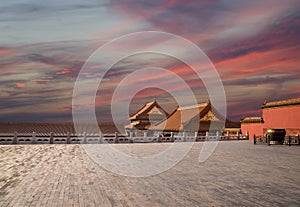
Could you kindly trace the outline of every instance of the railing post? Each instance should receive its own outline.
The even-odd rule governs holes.
[[[32,142],[30,143],[35,144],[36,142],[36,132],[32,132]]]
[[[133,143],[133,132],[131,130],[129,133],[130,142]]]
[[[217,131],[216,134],[217,140],[219,140],[219,131]]]
[[[161,138],[163,135],[163,133],[159,133],[158,140],[158,142],[161,142]]]
[[[118,143],[118,132],[115,132],[115,143]]]
[[[204,139],[208,140],[209,138],[209,132],[206,132],[206,138]]]
[[[174,134],[175,133],[171,132],[171,141],[174,142]]]
[[[51,144],[55,143],[53,141],[53,137],[54,133],[52,132],[50,132],[50,144]]]
[[[198,131],[195,131],[194,137],[195,135],[195,141],[197,141],[198,133]]]
[[[187,132],[183,131],[183,139],[185,143],[186,141],[186,133]]]
[[[228,130],[226,136],[227,136],[227,140],[231,139],[230,138],[230,135]]]
[[[13,144],[17,144],[17,139],[18,135],[17,131],[14,131],[14,133]]]
[[[70,144],[70,132],[68,130],[67,135],[67,144]]]
[[[87,144],[86,133],[87,132],[83,132],[83,144]]]
[[[102,132],[99,132],[99,142],[100,144],[103,143],[103,139]]]

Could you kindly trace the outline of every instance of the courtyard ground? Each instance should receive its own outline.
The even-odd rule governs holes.
[[[151,177],[139,178],[126,177],[107,171],[91,160],[82,145],[0,145],[0,206],[144,206],[300,206],[300,147],[256,145],[249,141],[225,141],[219,143],[213,154],[203,163],[198,162],[199,153],[204,143],[196,143],[185,158],[174,167],[160,174]],[[116,147],[125,152],[142,153],[150,154],[169,146],[171,143],[120,144]],[[106,145],[93,145],[94,150],[101,150]]]

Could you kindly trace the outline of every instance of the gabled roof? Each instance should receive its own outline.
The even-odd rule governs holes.
[[[168,116],[168,113],[158,104],[156,100],[153,101],[146,104],[139,110],[135,113],[129,117],[129,120],[133,120],[138,119],[139,116],[148,114],[149,113],[153,113],[155,114],[159,112],[166,116]]]
[[[283,100],[279,101],[269,102],[266,101],[263,105],[262,107],[263,109],[265,108],[280,107],[291,106],[296,105],[300,105],[300,98],[296,98],[296,99]]]
[[[199,130],[204,130],[209,129],[210,125],[212,122],[216,123],[220,123],[217,128],[222,126],[221,122],[234,123],[227,120],[216,111],[211,105],[210,101],[206,101],[208,102],[192,106],[184,107],[179,107],[172,113],[168,116],[166,120],[163,121],[152,127],[151,126],[151,130],[155,130],[174,131],[188,130],[196,127],[200,127]]]

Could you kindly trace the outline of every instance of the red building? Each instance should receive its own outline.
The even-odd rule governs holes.
[[[249,133],[249,139],[253,139],[253,135],[262,136],[265,134],[266,130],[271,128],[280,129],[286,129],[286,135],[295,136],[300,134],[300,98],[295,99],[285,100],[273,102],[265,102],[262,106],[262,117],[246,117],[241,120],[241,130],[243,134]]]

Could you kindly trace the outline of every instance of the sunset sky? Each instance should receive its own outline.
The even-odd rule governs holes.
[[[220,76],[225,88],[228,119],[238,121],[244,116],[259,116],[262,103],[266,100],[271,101],[300,97],[300,0],[255,0],[251,1],[235,0],[197,0],[193,1],[167,0],[138,1],[128,0],[55,0],[49,1],[27,0],[1,0],[0,7],[0,101],[0,121],[72,121],[72,98],[75,81],[80,70],[87,59],[98,48],[113,39],[129,33],[145,31],[163,31],[181,36],[195,43],[211,60]],[[129,74],[143,67],[161,67],[173,71],[185,79],[196,95],[199,102],[204,102],[208,96],[201,81],[195,80],[187,65],[173,58],[155,54],[143,54],[129,57],[117,63],[106,76],[106,80],[100,85],[96,102],[96,110],[100,120],[104,122],[110,120],[110,103],[112,95],[119,82]],[[137,109],[145,103],[154,99],[171,110],[175,107],[174,99],[160,90],[152,88],[138,92],[132,101],[131,112]],[[162,74],[150,74],[150,80],[159,82]],[[129,44],[119,46],[117,50],[136,46],[134,41]],[[161,44],[161,40],[152,40],[154,44]],[[153,45],[144,43],[145,50]],[[92,77],[96,74],[86,74],[86,78]]]

